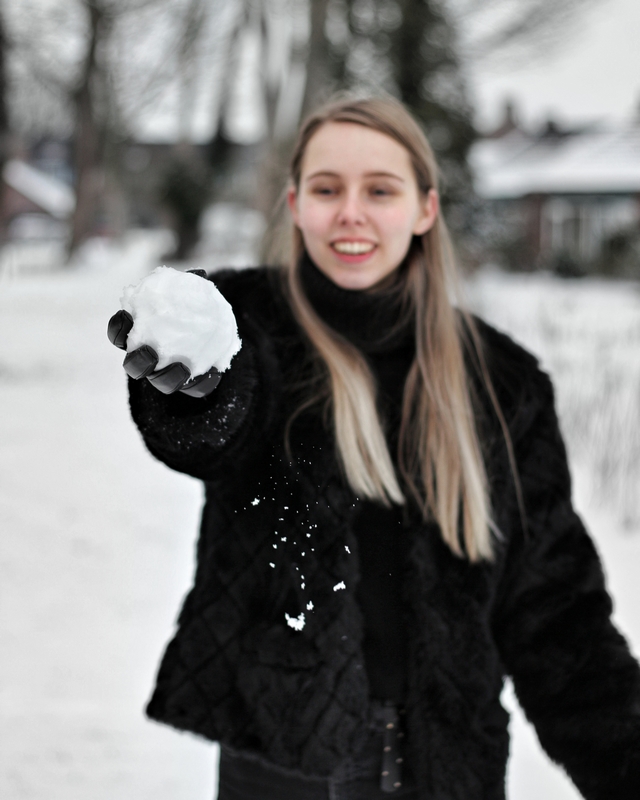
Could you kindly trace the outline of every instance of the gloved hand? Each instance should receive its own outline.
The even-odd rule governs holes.
[[[213,367],[206,373],[191,379],[191,373],[187,366],[181,362],[173,362],[160,370],[155,369],[158,362],[158,356],[155,350],[147,345],[143,345],[125,356],[123,364],[126,373],[133,379],[147,378],[152,385],[164,394],[170,394],[179,391],[192,397],[201,398],[210,394],[217,386],[221,377],[220,371]],[[126,350],[127,338],[134,324],[134,320],[130,313],[124,310],[120,310],[109,319],[107,334],[110,341],[120,349]],[[189,270],[189,271],[206,279],[206,272],[202,270]]]

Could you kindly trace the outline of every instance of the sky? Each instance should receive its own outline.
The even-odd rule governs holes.
[[[477,123],[481,129],[490,128],[501,119],[505,98],[514,98],[521,122],[534,126],[540,125],[551,116],[558,121],[570,124],[596,120],[615,122],[640,115],[640,0],[600,0],[573,24],[564,41],[552,51],[537,59],[520,62],[516,59],[501,63],[479,65],[470,70],[469,83],[476,109]]]

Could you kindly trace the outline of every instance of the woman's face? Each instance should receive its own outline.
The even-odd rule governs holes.
[[[392,273],[404,259],[414,235],[420,235],[432,228],[438,213],[438,195],[431,189],[426,196],[420,193],[408,151],[398,142],[385,134],[355,123],[329,122],[317,130],[308,142],[302,161],[299,187],[289,189],[288,202],[295,223],[301,231],[307,252],[319,269],[341,288],[361,290],[373,287]]]

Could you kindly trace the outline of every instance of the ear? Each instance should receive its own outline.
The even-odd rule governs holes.
[[[292,184],[287,191],[287,203],[292,217],[295,225],[299,227],[299,218],[297,206],[297,192],[295,187]]]
[[[438,193],[434,189],[430,189],[426,196],[421,198],[420,213],[412,231],[414,235],[422,235],[432,228],[435,223],[439,213],[440,205]]]

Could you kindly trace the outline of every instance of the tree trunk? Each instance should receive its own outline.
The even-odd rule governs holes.
[[[286,84],[278,86],[277,90],[265,88],[268,126],[268,136],[264,143],[260,166],[256,206],[265,216],[268,222],[273,222],[281,214],[284,190],[287,178],[287,168],[300,116],[308,113],[331,88],[330,76],[329,49],[325,34],[325,28],[328,0],[314,0],[310,4],[310,31],[308,40],[294,40],[290,52],[289,76],[296,74],[304,76],[305,83],[300,108],[293,107],[294,114],[289,113],[286,126],[276,124],[278,106],[288,99],[284,94],[289,88]],[[270,44],[265,40],[265,47]]]
[[[96,115],[94,91],[99,69],[97,61],[97,51],[106,23],[102,8],[95,3],[86,3],[90,21],[88,47],[80,83],[73,95],[73,103],[75,108],[74,161],[76,205],[72,220],[72,227],[68,250],[70,257],[91,233],[95,225],[99,202],[104,182],[104,172],[102,162],[102,134]]]
[[[7,84],[6,67],[8,43],[3,16],[0,13],[0,202],[4,196],[5,188],[3,176],[3,172],[5,164],[9,156],[10,132],[7,99]],[[7,233],[4,220],[2,220],[0,230],[0,243],[5,241]]]
[[[302,117],[306,116],[318,103],[326,99],[334,87],[330,66],[331,53],[325,32],[329,0],[314,0],[310,5],[310,34],[307,53],[307,72],[304,98],[302,106]]]

